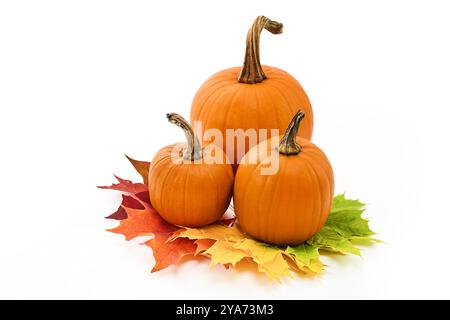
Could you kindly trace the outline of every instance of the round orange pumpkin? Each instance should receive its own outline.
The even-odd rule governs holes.
[[[306,139],[296,136],[300,122],[304,118],[304,113],[299,111],[294,117],[282,139],[278,137],[263,142],[251,149],[241,161],[235,177],[234,192],[234,209],[242,230],[255,238],[268,243],[296,245],[310,238],[321,229],[325,222],[331,209],[334,190],[334,178],[332,168],[325,154],[315,145]],[[272,166],[279,169],[262,175],[262,168]]]
[[[193,100],[191,112],[191,124],[200,121],[203,131],[210,129],[218,129],[222,133],[225,150],[236,171],[240,158],[255,144],[280,133],[272,133],[270,129],[283,130],[286,123],[290,121],[300,106],[305,113],[305,119],[303,125],[297,134],[307,139],[311,139],[313,128],[313,114],[310,102],[304,90],[297,80],[286,72],[276,67],[264,66],[260,65],[259,49],[260,33],[264,28],[274,34],[282,33],[283,25],[260,15],[254,22],[247,35],[245,60],[242,68],[236,67],[223,70],[210,77],[198,90]],[[267,136],[249,138],[243,134],[249,129],[268,129]],[[225,134],[227,129],[243,129],[244,131],[233,136]]]
[[[150,165],[148,182],[150,198],[152,205],[165,220],[172,224],[191,227],[203,226],[219,220],[229,206],[232,194],[234,176],[231,165],[226,163],[226,156],[222,149],[211,143],[202,149],[200,143],[187,121],[177,114],[172,113],[167,115],[168,120],[182,128],[187,136],[187,143],[176,144],[167,146],[158,151]]]

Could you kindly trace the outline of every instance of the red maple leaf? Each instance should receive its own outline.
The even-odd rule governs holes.
[[[180,228],[169,223],[162,219],[160,215],[156,212],[152,206],[140,200],[138,200],[145,209],[139,209],[129,208],[122,206],[127,215],[127,219],[121,220],[119,226],[107,231],[124,235],[127,241],[136,237],[161,234],[168,234],[172,235],[172,233],[180,229]]]
[[[110,186],[100,186],[97,188],[106,189],[107,189],[119,191],[130,194],[137,194],[145,191],[147,193],[148,189],[146,185],[142,183],[135,183],[129,180],[126,180],[114,175],[118,181],[120,183],[113,184]]]
[[[139,201],[132,197],[128,195],[122,194],[122,202],[116,211],[112,214],[106,217],[108,219],[122,220],[127,218],[128,216],[124,207],[138,209],[144,209],[144,208]],[[147,192],[144,193],[147,194]]]
[[[139,236],[153,236],[153,238],[143,243],[152,248],[155,261],[155,265],[151,271],[154,272],[164,269],[171,265],[178,264],[183,256],[195,254],[197,246],[193,240],[185,239],[178,239],[172,240],[172,235],[182,229],[167,222],[161,218],[151,205],[139,199],[134,198],[144,209],[127,208],[126,206],[121,206],[128,218],[120,220],[120,225],[107,231],[124,235],[126,240],[130,240]]]
[[[166,222],[156,211],[152,206],[150,202],[147,183],[134,183],[128,180],[122,179],[116,176],[119,183],[98,188],[115,190],[123,192],[121,204],[117,210],[106,218],[119,220],[119,225],[107,231],[124,235],[126,240],[130,240],[140,236],[152,236],[153,238],[142,243],[152,249],[155,260],[155,265],[151,271],[154,272],[161,270],[169,266],[178,264],[185,255],[193,255],[205,251],[215,242],[213,241],[190,240],[185,238],[175,239],[174,235],[185,229]],[[150,163],[148,162],[135,160],[126,156],[145,181],[148,173]],[[233,223],[230,219],[223,222],[226,224]]]

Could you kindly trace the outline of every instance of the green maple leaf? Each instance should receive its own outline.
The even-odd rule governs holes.
[[[369,245],[375,242],[381,242],[371,236],[375,234],[369,227],[368,220],[362,217],[366,205],[358,200],[347,199],[344,194],[334,196],[333,205],[328,218],[323,228],[309,240],[299,246],[286,248],[285,252],[293,257],[300,266],[307,268],[313,271],[317,270],[317,266],[321,265],[320,258],[320,250],[343,254],[351,254],[360,255],[360,249],[355,245]]]
[[[319,273],[323,269],[323,265],[320,259],[319,247],[315,245],[310,245],[306,243],[293,247],[288,246],[285,251],[286,253],[291,255],[294,259],[296,263],[299,268],[304,270],[305,268],[310,270],[314,273]]]
[[[362,214],[365,210],[365,204],[357,200],[346,199],[343,193],[334,197],[333,205],[328,218],[325,224],[326,227],[329,227],[345,237],[370,236],[375,233],[369,229],[368,220],[361,217]]]
[[[352,242],[347,238],[338,233],[336,230],[328,226],[324,226],[317,234],[307,241],[307,244],[317,246],[319,247],[319,249],[345,254],[349,253],[353,254],[360,255],[360,250],[352,244]]]

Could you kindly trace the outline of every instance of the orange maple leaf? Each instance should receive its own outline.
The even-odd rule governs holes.
[[[120,221],[120,225],[107,231],[124,235],[127,241],[140,236],[155,236],[159,234],[171,234],[181,228],[170,224],[161,218],[159,214],[155,211],[151,205],[140,200],[138,200],[145,209],[139,209],[129,208],[122,206],[127,214],[128,218]]]
[[[187,255],[194,255],[197,249],[197,245],[194,241],[187,239],[181,238],[173,240],[169,240],[170,236],[162,234],[157,234],[154,238],[145,242],[144,244],[152,248],[153,253],[155,260],[155,265],[152,270],[152,272],[159,271],[172,265],[176,265],[180,262],[181,258]]]
[[[153,236],[153,238],[142,243],[152,249],[155,262],[152,272],[158,271],[180,262],[181,258],[187,255],[194,255],[197,249],[195,241],[187,239],[173,239],[173,234],[183,229],[164,221],[150,204],[143,201],[134,196],[130,196],[143,207],[143,209],[129,208],[122,204],[121,207],[127,214],[127,218],[119,221],[121,222],[117,227],[107,230],[111,232],[124,235],[126,240],[130,240],[140,236]]]
[[[217,240],[209,239],[199,239],[194,241],[197,246],[196,250],[194,255],[198,255],[204,252],[210,248],[216,241]],[[181,239],[186,239],[184,238],[178,238]]]
[[[145,185],[148,185],[148,176],[149,172],[150,162],[144,161],[136,160],[132,158],[127,155],[125,155],[126,157],[131,163],[136,170],[141,176]]]
[[[121,204],[117,210],[106,218],[120,220],[118,227],[107,230],[111,232],[124,235],[126,240],[131,240],[140,236],[152,236],[153,238],[142,243],[152,249],[155,262],[152,272],[155,272],[179,263],[182,258],[187,255],[194,255],[196,251],[203,252],[209,248],[207,241],[205,241],[200,245],[193,240],[187,239],[174,239],[174,235],[184,229],[166,222],[154,209],[151,205],[148,193],[148,188],[146,183],[133,183],[132,181],[123,179],[116,176],[118,183],[110,186],[103,186],[98,188],[115,190],[123,192]],[[148,174],[150,163],[148,162],[135,160],[127,156],[129,160],[145,181]]]

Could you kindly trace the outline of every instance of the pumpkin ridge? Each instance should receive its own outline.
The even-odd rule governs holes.
[[[190,117],[199,118],[202,113],[205,106],[210,100],[214,98],[217,99],[218,96],[220,96],[220,91],[224,88],[225,88],[231,85],[228,83],[224,83],[220,81],[212,85],[208,85],[204,84],[197,93],[194,98],[194,101],[196,101],[200,98],[206,96],[206,97],[200,106],[198,106],[191,110],[197,113],[196,115],[194,114]],[[218,88],[213,88],[217,85],[219,85]]]
[[[257,203],[257,211],[258,217],[262,217],[261,216],[260,212],[263,210],[259,209],[263,202],[259,201]],[[261,193],[263,193],[267,186],[267,182],[270,180],[266,178],[261,188]],[[262,223],[262,219],[258,219],[258,227],[261,231],[263,228],[261,228]],[[261,166],[262,165],[258,165],[256,170],[261,170]],[[268,219],[268,215],[264,215],[266,216],[264,217],[267,222]],[[260,163],[261,164],[262,164],[267,157],[266,158],[261,160]],[[263,146],[266,147],[267,150],[267,146]],[[249,181],[252,179],[248,179]]]
[[[198,92],[202,94],[197,97],[194,97],[194,101],[201,97],[202,96],[206,95],[207,97],[203,102],[200,107],[197,107],[193,109],[193,111],[197,111],[197,115],[192,115],[194,119],[195,118],[200,118],[201,115],[203,111],[204,107],[213,97],[215,98],[214,102],[214,104],[217,99],[217,98],[221,96],[221,92],[220,91],[224,88],[230,86],[230,87],[233,85],[226,83],[227,84],[222,83],[222,85],[218,88],[214,89],[214,92],[212,89],[213,86],[204,88],[204,89],[201,93],[200,91]],[[213,94],[209,93],[212,91],[213,93],[217,93],[218,94]]]
[[[291,82],[285,80],[287,79],[282,77],[276,77],[278,78],[272,78],[272,79],[277,81],[272,81],[274,84],[274,82],[282,85],[289,90],[286,91],[291,91],[295,90],[299,91],[300,90],[301,92],[308,101],[310,104],[309,98],[306,94],[306,93],[304,89],[300,83],[294,78],[292,76]],[[291,83],[294,82],[295,80],[295,83]]]
[[[164,162],[165,162],[166,158],[165,154],[162,154],[161,156],[155,164],[152,164],[155,162],[153,161],[152,160],[150,173],[156,178],[153,171],[155,171],[160,174],[157,175],[159,181],[161,179],[161,175],[164,174],[164,180],[168,173],[167,170],[156,170],[156,168]],[[160,207],[161,201],[160,197],[157,197],[157,199],[152,199],[150,196],[150,201],[155,208]],[[159,185],[155,185],[149,181],[150,185],[149,186],[149,190],[150,192],[152,188],[158,188],[158,190],[161,186],[161,184]]]
[[[215,188],[214,195],[216,206],[217,209],[217,205],[219,201],[218,200],[217,183],[216,179],[213,176],[210,170],[208,170],[207,173],[211,182],[214,184]]]
[[[205,128],[206,130],[206,125],[210,123],[211,121],[211,115],[215,115],[216,111],[216,109],[219,105],[218,100],[222,105],[228,92],[232,90],[235,86],[231,84],[228,88],[224,88],[224,90],[218,93],[215,100],[211,103],[209,109],[207,113],[205,112],[203,117],[204,121]],[[235,91],[239,91],[239,88],[238,90]]]
[[[291,82],[286,81],[285,78],[284,78],[279,77],[277,82],[283,86],[288,90],[285,91],[297,91],[302,94],[296,97],[301,99],[305,98],[308,105],[309,106],[300,106],[304,109],[307,107],[311,108],[311,103],[309,98],[301,84],[294,78],[292,77],[292,82]],[[314,118],[312,117],[313,115],[312,110],[307,110],[310,114],[311,118]],[[291,83],[295,80],[295,84]]]
[[[315,152],[310,152],[306,153],[307,156],[313,164],[321,164],[313,167],[317,175],[317,170],[320,169],[326,178],[327,187],[323,189],[329,190],[331,186],[333,190],[335,188],[329,184],[329,181],[332,181],[328,175],[326,170],[324,170],[324,165],[331,168],[332,173],[332,169],[326,156],[319,148],[314,149],[310,149]],[[321,208],[320,215],[320,219],[317,224],[315,229],[317,233],[319,230],[320,224],[323,224],[322,220],[324,214],[328,216],[329,212],[325,212],[324,208]],[[327,202],[333,201],[329,197],[328,193],[326,196],[328,200]],[[322,207],[325,201],[320,201]],[[325,196],[320,192],[321,197]],[[331,197],[332,199],[332,194]]]
[[[307,131],[310,132],[312,137],[314,119],[314,115],[311,102],[309,98],[301,84],[295,79],[292,80],[296,81],[297,85],[293,86],[295,85],[293,83],[289,83],[285,81],[279,81],[279,83],[284,85],[287,89],[288,90],[292,91],[296,90],[297,91],[296,96],[297,99],[305,100],[305,105],[303,106],[302,107],[309,116],[309,121],[306,122],[307,126]]]
[[[256,164],[258,165],[245,164],[242,166],[246,166],[252,169],[251,170],[249,173],[245,173],[244,177],[245,181],[244,187],[240,186],[240,189],[244,189],[244,193],[242,195],[243,198],[247,198],[247,194],[249,190],[249,188],[247,188],[248,185],[251,181],[252,180],[248,177],[253,174],[254,171],[259,170],[260,166],[259,165],[260,163]],[[248,215],[244,215],[245,219],[244,220],[248,219]],[[243,160],[245,157],[244,155]],[[247,155],[249,154],[248,152]],[[245,160],[247,160],[246,158]],[[242,159],[241,160],[242,162]]]
[[[305,161],[308,165],[309,166],[311,171],[314,175],[313,179],[314,183],[314,186],[317,191],[316,192],[319,196],[320,197],[319,206],[320,211],[312,211],[315,212],[320,212],[320,215],[315,219],[313,219],[314,223],[314,233],[317,232],[321,223],[323,212],[323,201],[322,188],[320,184],[321,182],[318,175],[316,166],[313,164],[315,163],[307,152],[305,152],[304,157],[305,157]],[[318,180],[318,186],[316,183]],[[310,235],[308,235],[309,239]]]
[[[264,91],[265,99],[270,100],[274,106],[277,103],[274,101],[273,94],[274,90],[273,89],[271,86],[267,86],[270,91],[270,95],[268,91]],[[272,110],[275,116],[277,125],[279,127],[281,127],[282,121],[280,117],[279,108],[272,108],[269,110]],[[278,132],[278,135],[282,134],[280,133],[282,132]],[[273,138],[271,135],[270,138]]]
[[[267,239],[275,239],[278,226],[277,220],[278,221],[277,217],[271,214],[267,216],[270,223],[269,225],[273,227],[271,228],[266,228],[267,234]],[[280,177],[282,177],[285,173],[286,168],[285,167],[280,165],[279,170],[280,170],[275,177],[276,181],[273,194],[279,194],[278,190],[280,186]],[[268,207],[269,208],[269,212],[275,212],[277,211],[273,209],[274,197],[271,197],[270,204]],[[281,160],[280,163],[281,165]],[[269,236],[270,233],[270,238]]]
[[[285,92],[276,84],[280,84],[281,82],[272,81],[271,83],[272,87],[276,89],[283,98],[285,102],[286,105],[290,108],[292,113],[295,114],[298,109],[299,108],[303,110],[309,117],[306,121],[302,121],[302,125],[299,130],[297,135],[299,135],[302,130],[301,131],[302,128],[305,128],[306,124],[307,124],[306,130],[303,130],[307,132],[308,133],[307,138],[309,140],[311,139],[312,133],[313,114],[311,106],[309,102],[309,99],[307,98],[309,105],[301,105],[303,106],[293,105],[291,102],[286,96],[283,92]],[[287,86],[288,90],[288,91],[292,91],[293,87],[291,87]],[[307,97],[305,92],[304,95]]]
[[[302,110],[307,108],[309,106],[292,106],[289,99],[286,96],[286,95],[282,89],[282,87],[286,88],[288,92],[297,91],[300,89],[296,86],[289,84],[281,79],[277,77],[276,82],[273,78],[274,81],[268,82],[272,88],[274,88],[279,91],[287,103],[285,104],[287,105],[291,108],[294,113],[300,108]],[[304,127],[304,123],[303,121],[303,125]]]
[[[247,90],[247,88],[239,88],[232,93],[231,97],[226,97],[221,101],[222,105],[226,105],[227,108],[223,117],[222,118],[222,125],[225,129],[225,135],[222,140],[223,144],[223,150],[227,155],[228,144],[231,142],[227,140],[226,136],[226,132],[228,120],[234,105],[235,100],[239,94],[242,94],[242,90]],[[215,114],[215,109],[220,105],[215,102],[210,109],[210,112],[206,118],[207,123],[211,122],[210,121],[210,116]],[[235,153],[232,158],[227,156],[229,161],[232,161],[232,165],[237,167],[237,159]],[[227,101],[229,103],[224,104],[223,101]],[[234,145],[234,137],[232,141]]]
[[[158,160],[157,158],[156,160],[151,162],[151,168],[153,168],[160,164],[164,159],[165,161],[165,156],[161,156]],[[165,151],[164,148],[159,151]]]
[[[186,224],[187,219],[188,220],[186,215],[188,211],[187,208],[187,202],[188,196],[187,198],[188,188],[188,181],[190,177],[191,166],[189,164],[187,167],[187,170],[185,170],[185,178],[184,195],[184,201],[183,205],[184,205],[183,215],[184,215],[183,219],[184,223],[182,224]],[[181,217],[180,220],[182,220]]]
[[[255,100],[256,110],[255,108],[254,112],[256,115],[256,127],[260,129],[264,129],[261,125],[261,119],[260,114],[260,110],[258,107],[261,100],[260,96],[261,92],[260,90],[256,90],[255,93],[249,93],[254,96],[254,102]],[[256,144],[260,143],[258,130],[257,129],[256,136]],[[248,96],[250,87],[246,86],[245,92]],[[236,158],[236,162],[239,163],[240,160],[245,157],[245,152],[244,155],[239,159]],[[250,145],[250,139],[249,141],[249,144],[248,151],[256,145]],[[247,117],[249,115],[249,111],[247,107],[246,109],[247,113]],[[248,148],[245,148],[246,141],[244,139],[244,150]],[[237,157],[237,154],[234,156]]]
[[[248,92],[248,87],[242,87],[242,89],[235,90],[230,99],[230,97],[227,98],[228,102],[226,105],[228,106],[228,107],[224,116],[223,119],[225,119],[224,124],[227,124],[229,119],[230,113],[234,106],[234,103],[239,94],[243,94]],[[223,146],[226,148],[227,148],[227,146]],[[245,92],[241,92],[241,90],[243,91]],[[217,105],[213,106],[216,107]],[[234,158],[233,161],[234,163]]]
[[[314,191],[313,193],[317,194],[317,187],[315,184],[315,180],[313,176],[311,175],[312,167],[308,160],[304,159],[303,159],[302,164],[309,169],[303,171],[308,178],[308,188],[310,188],[314,187]],[[308,205],[309,212],[307,213],[309,218],[310,223],[313,224],[315,221],[314,213],[318,211],[315,210],[317,206],[316,201],[311,201],[308,203],[312,204],[312,207]],[[301,152],[301,157],[305,158],[306,152]],[[308,234],[304,234],[303,237],[308,237]]]
[[[166,175],[165,175],[163,180],[162,181],[161,185],[160,185],[162,189],[166,188],[166,181],[169,176],[175,167],[176,166],[171,166],[167,171]],[[159,200],[161,206],[159,207],[161,208],[165,207],[164,200],[164,192],[162,192],[159,198],[160,202]]]
[[[244,191],[240,191],[240,192],[244,198],[247,197],[248,190],[247,186],[249,182],[250,179],[248,179],[247,175],[244,175],[245,182],[244,187],[243,189],[241,185],[240,188],[241,189],[245,190]],[[243,218],[244,218],[243,220],[247,219],[247,215],[244,215]],[[235,191],[235,185],[233,188],[233,191]],[[237,173],[238,175],[238,172]]]
[[[271,81],[271,88],[273,88],[278,92],[279,96],[283,99],[284,103],[284,105],[288,106],[293,114],[295,114],[295,113],[299,107],[300,106],[292,106],[289,99],[286,96],[279,87],[275,85],[276,81]],[[303,107],[302,105],[301,107]]]

